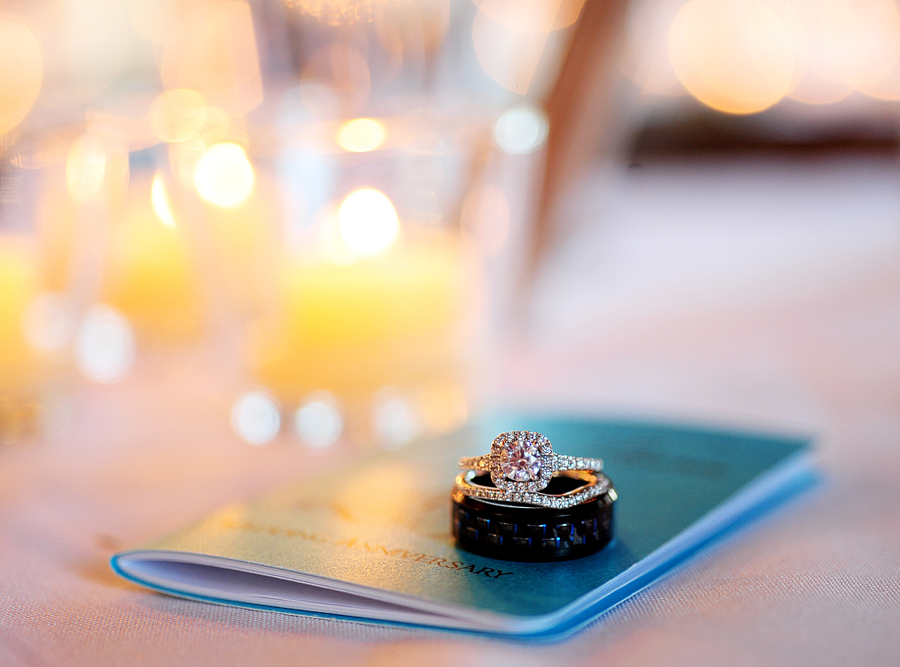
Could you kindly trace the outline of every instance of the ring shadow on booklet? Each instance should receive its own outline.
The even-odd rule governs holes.
[[[113,555],[111,566],[123,577],[156,591],[208,602],[310,615],[347,617],[367,622],[406,624],[491,635],[556,638],[569,634],[657,579],[702,548],[816,483],[808,439],[626,421],[512,415],[491,417],[458,432],[393,454],[384,454],[271,493],[255,501],[228,506],[196,524],[143,547]],[[574,456],[602,457],[618,491],[615,539],[602,550],[584,558],[550,563],[508,562],[457,550],[450,531],[450,492],[458,457],[476,455],[497,433],[514,429],[538,430]]]

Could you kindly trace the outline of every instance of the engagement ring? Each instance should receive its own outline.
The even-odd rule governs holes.
[[[596,458],[567,456],[554,453],[549,439],[540,433],[525,431],[512,431],[498,435],[492,443],[490,454],[459,459],[458,465],[469,471],[456,478],[456,490],[469,497],[506,502],[513,502],[559,509],[571,507],[602,495],[610,489],[609,479],[600,473],[603,467],[603,460]],[[563,493],[541,493],[550,483],[555,474],[580,480],[580,485]],[[474,478],[483,473],[488,473],[495,488],[472,482]]]
[[[539,433],[524,431],[512,431],[498,435],[492,443],[490,454],[476,457],[461,458],[458,463],[461,468],[489,472],[494,485],[500,489],[520,493],[539,491],[545,488],[550,481],[554,473],[568,471],[600,472],[603,467],[602,459],[568,456],[555,454],[548,438]]]

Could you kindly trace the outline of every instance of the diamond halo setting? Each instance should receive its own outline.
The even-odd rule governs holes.
[[[559,508],[568,507],[596,496],[608,482],[604,476],[599,474],[603,467],[603,460],[596,458],[567,456],[554,453],[549,439],[540,433],[527,431],[511,431],[499,434],[492,443],[490,453],[482,456],[460,458],[459,466],[470,471],[457,479],[457,485],[466,495]],[[563,474],[580,477],[587,483],[587,488],[559,495],[541,493],[548,485],[554,474]],[[468,479],[479,471],[488,472],[495,489],[490,489],[471,484]]]
[[[500,489],[523,492],[528,491],[539,491],[547,486],[553,474],[553,452],[549,439],[539,433],[524,431],[512,431],[498,435],[492,443],[490,457],[490,470],[492,482]]]

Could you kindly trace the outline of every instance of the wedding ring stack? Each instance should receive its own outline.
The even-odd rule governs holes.
[[[539,433],[527,431],[503,432],[495,438],[488,455],[461,458],[458,465],[464,470],[456,478],[453,493],[453,532],[459,547],[483,555],[507,560],[534,561],[560,560],[588,555],[605,546],[612,539],[613,507],[617,494],[609,478],[602,473],[603,461],[597,458],[566,456],[555,453],[548,438]]]

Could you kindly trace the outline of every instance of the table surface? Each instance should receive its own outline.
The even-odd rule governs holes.
[[[339,463],[340,452],[314,456],[286,441],[261,449],[242,444],[230,433],[227,418],[233,387],[194,357],[143,367],[121,386],[80,386],[56,423],[34,444],[0,448],[0,665],[191,665],[356,663],[370,665],[536,665],[540,664],[799,665],[895,664],[900,650],[900,168],[895,160],[853,156],[824,160],[739,160],[653,164],[587,178],[569,213],[579,228],[551,259],[537,283],[532,336],[511,345],[497,361],[491,393],[512,404],[816,434],[826,484],[706,552],[606,614],[566,642],[540,645],[293,616],[185,601],[144,591],[114,576],[107,564],[111,553],[174,529],[230,501]]]

